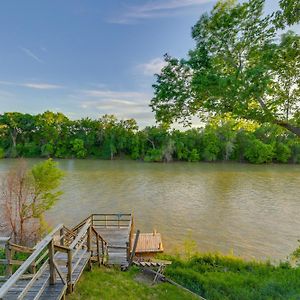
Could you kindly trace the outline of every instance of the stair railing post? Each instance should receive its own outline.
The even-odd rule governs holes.
[[[104,264],[104,259],[105,255],[104,244],[103,238],[101,238],[101,246],[102,250],[101,248],[102,252],[102,264]]]
[[[60,245],[64,246],[64,228],[61,228],[60,231]]]
[[[67,278],[68,290],[69,293],[72,293],[73,288],[72,285],[72,251],[73,250],[69,249],[67,254],[68,258],[68,260],[67,264],[68,270]]]
[[[101,263],[101,259],[100,250],[99,237],[97,233],[96,237],[97,249],[97,254],[98,264],[100,267]]]
[[[53,238],[52,238],[48,245],[49,264],[50,278],[50,284],[53,285],[55,284],[56,279],[56,275],[54,263],[54,245]]]
[[[12,266],[11,262],[12,258],[12,252],[9,242],[10,239],[9,238],[6,242],[5,247],[5,253],[7,262],[6,269],[6,276],[9,277],[12,275]]]
[[[88,264],[90,271],[92,267],[91,254],[92,256],[91,241],[91,237],[92,239],[91,234],[91,225],[90,225],[87,230],[87,249],[90,254],[90,256]]]
[[[127,254],[127,261],[129,261],[130,255],[130,247],[129,242],[126,242]]]

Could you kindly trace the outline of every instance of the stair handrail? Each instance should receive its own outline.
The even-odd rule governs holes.
[[[89,216],[75,226],[70,230],[74,232],[83,226],[89,219],[92,220],[92,215],[89,215]]]
[[[51,247],[51,245],[53,245],[54,240],[53,238],[55,234],[63,228],[63,224],[61,224],[56,226],[54,230],[53,230],[35,246],[34,250],[32,253],[9,278],[1,287],[0,290],[0,299],[2,299],[7,293],[10,289],[21,277],[26,271],[35,261],[43,251],[46,247]],[[50,274],[51,280],[53,280],[54,274],[54,270],[55,269],[50,266],[54,266],[53,259],[53,255],[49,255],[50,270]],[[33,280],[37,280],[35,275],[28,283],[27,285],[31,284]]]

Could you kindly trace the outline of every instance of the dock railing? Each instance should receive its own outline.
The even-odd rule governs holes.
[[[132,215],[130,214],[93,214],[89,217],[91,217],[93,226],[96,228],[98,227],[113,228],[125,228],[129,226],[130,226],[132,219]]]

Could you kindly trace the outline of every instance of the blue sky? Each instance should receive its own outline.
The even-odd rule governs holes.
[[[9,111],[18,111],[36,114],[47,110],[60,111],[73,119],[87,116],[96,118],[104,114],[114,114],[121,118],[135,118],[141,127],[154,123],[154,116],[148,105],[152,95],[151,85],[154,81],[153,73],[158,72],[163,64],[162,57],[166,52],[174,56],[184,57],[193,44],[190,34],[191,29],[201,14],[211,9],[216,2],[215,0],[138,0],[125,1],[73,0],[28,0],[24,1],[10,0],[1,2],[0,7],[0,112]],[[266,0],[266,10],[270,11],[277,7],[278,0]],[[295,31],[300,32],[297,26]]]

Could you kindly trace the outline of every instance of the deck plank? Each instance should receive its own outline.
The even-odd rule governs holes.
[[[154,233],[140,233],[137,246],[136,251],[137,254],[142,253],[156,253],[163,252],[163,250],[161,234],[156,232]],[[134,234],[132,240],[132,245],[135,238],[136,234]]]
[[[130,227],[129,226],[127,227],[120,227],[122,228],[114,227],[97,227],[95,228],[97,231],[107,242],[110,247],[108,249],[108,264],[111,265],[117,265],[126,266],[128,265],[127,256],[127,249],[125,248],[129,242],[130,231]],[[124,247],[124,249],[118,248],[113,248],[113,246],[120,247]]]

